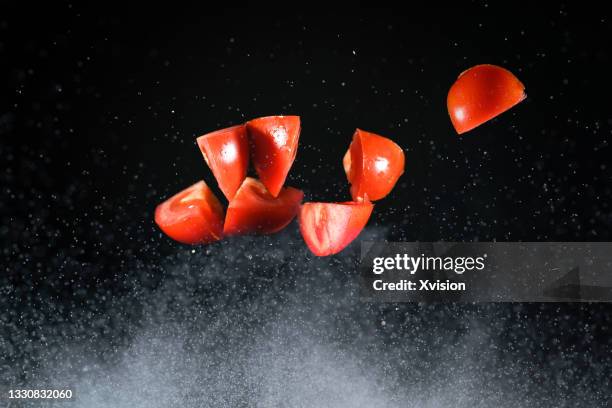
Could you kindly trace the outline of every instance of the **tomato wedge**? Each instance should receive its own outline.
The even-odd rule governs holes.
[[[225,220],[224,231],[225,235],[256,234],[270,234],[280,231],[289,224],[298,212],[303,196],[303,191],[290,187],[282,188],[277,197],[273,197],[261,182],[253,178],[247,177],[229,204]]]
[[[270,116],[252,120],[246,123],[251,149],[251,158],[256,171],[261,181],[274,197],[278,196],[296,156],[300,130],[300,116]]]
[[[354,201],[361,201],[367,199],[373,201],[379,200],[389,194],[404,171],[405,156],[402,148],[388,138],[361,130],[357,129],[354,134],[351,144],[343,159],[344,170],[351,185],[351,194]]]
[[[247,134],[245,125],[238,125],[206,134],[197,138],[197,142],[206,162],[211,169],[215,177],[220,188],[229,201],[231,200],[246,177],[249,161],[249,151]]]
[[[326,256],[335,254],[341,251],[355,239],[364,228],[373,210],[373,204],[369,202],[319,203],[321,202],[302,204],[298,217],[301,234],[310,250],[317,256]]]
[[[155,221],[162,231],[171,238],[179,242],[190,244],[210,243],[218,240],[222,237],[224,212],[222,205],[209,187],[203,181],[199,182],[185,189],[157,206],[155,213]]]
[[[453,126],[459,135],[471,130],[506,111],[525,99],[524,85],[509,71],[499,66],[486,64],[475,66],[463,72],[449,90],[447,101],[447,107]]]

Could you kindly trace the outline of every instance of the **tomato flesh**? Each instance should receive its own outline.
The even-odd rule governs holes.
[[[351,184],[351,195],[354,201],[361,201],[365,199],[375,201],[383,198],[389,194],[404,171],[405,158],[402,148],[388,138],[358,129],[354,133],[351,144],[343,160],[343,165],[348,180]]]
[[[315,202],[303,204],[298,215],[300,231],[309,249],[317,256],[326,256],[335,254],[341,251],[357,237],[366,225],[373,209],[373,204],[368,202],[324,203]]]
[[[212,191],[204,181],[200,181],[175,195],[157,206],[155,213],[155,221],[161,230],[172,239],[185,244],[197,244],[214,242],[222,238],[224,213],[222,205]]]
[[[278,196],[296,156],[300,130],[300,116],[270,116],[251,120],[246,124],[251,150],[251,158],[255,169],[261,181],[274,197]]]
[[[290,187],[282,188],[277,197],[273,197],[261,182],[253,178],[247,177],[235,196],[230,202],[227,211],[224,228],[224,234],[229,235],[254,234],[271,234],[279,231],[286,227],[295,217],[298,212],[303,196],[303,191]]]
[[[229,201],[232,199],[246,177],[249,161],[249,150],[247,134],[245,125],[238,125],[206,134],[197,138],[197,142],[206,162],[211,169],[215,177],[220,188]]]
[[[453,125],[458,134],[467,132],[508,110],[526,98],[523,84],[510,71],[495,65],[484,64],[475,66],[463,72],[449,90],[447,101],[447,108]]]

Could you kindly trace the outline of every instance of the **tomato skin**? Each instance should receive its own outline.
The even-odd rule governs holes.
[[[367,223],[374,207],[371,202],[359,202],[329,203],[314,202],[306,203],[301,206],[298,217],[301,234],[312,253],[317,256],[326,256],[339,253],[359,235]]]
[[[273,197],[260,181],[253,178],[247,177],[229,205],[226,216],[224,227],[224,235],[260,234],[270,234],[278,232],[287,226],[298,213],[303,196],[303,191],[290,187],[282,188],[277,197]]]
[[[458,134],[467,132],[508,110],[526,98],[523,85],[510,71],[498,66],[487,64],[475,66],[461,73],[449,91],[447,99],[447,108],[453,125]]]
[[[404,171],[405,157],[402,148],[388,138],[372,133],[357,129],[354,134],[351,144],[343,159],[343,164],[347,178],[351,186],[351,195],[354,201],[361,201],[365,199],[375,201],[383,198],[389,194]]]
[[[261,181],[274,197],[278,196],[296,156],[300,131],[300,116],[270,116],[255,119],[250,121],[246,124],[251,150],[251,158],[256,171]]]
[[[206,134],[197,138],[197,142],[206,162],[211,169],[215,177],[220,188],[229,201],[232,199],[245,178],[247,173],[249,162],[249,150],[247,134],[245,125],[238,125]]]
[[[224,214],[222,205],[209,187],[202,180],[185,189],[158,205],[155,211],[155,222],[163,232],[171,238],[179,242],[192,245],[213,242],[222,238]]]

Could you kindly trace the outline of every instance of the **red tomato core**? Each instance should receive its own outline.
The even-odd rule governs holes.
[[[295,217],[299,209],[300,204],[303,198],[303,191],[290,187],[282,188],[277,197],[273,197],[261,182],[253,178],[247,177],[235,196],[230,202],[225,220],[224,231],[225,235],[258,234],[270,234],[278,232],[287,226]]]
[[[162,231],[171,238],[179,242],[190,244],[210,243],[219,240],[222,236],[224,215],[222,205],[212,191],[204,182],[200,181],[173,196],[156,207],[155,221]]]
[[[309,249],[317,256],[326,256],[335,254],[341,251],[353,241],[365,227],[373,209],[373,204],[369,202],[346,202],[344,203],[306,203],[300,208],[299,218],[300,231]]]
[[[373,201],[381,199],[389,194],[404,171],[405,158],[402,148],[388,138],[372,133],[357,129],[354,134],[350,147],[344,157],[343,164],[347,178],[351,185],[351,193],[353,200],[360,201],[367,199]]]
[[[256,171],[261,181],[274,197],[278,196],[296,156],[300,131],[300,116],[270,116],[251,120],[246,124],[251,150],[251,158]]]
[[[485,64],[475,66],[463,72],[449,90],[447,101],[447,107],[453,126],[459,134],[469,131],[508,110],[526,98],[523,85],[510,71],[498,66]]]
[[[206,162],[211,169],[215,177],[220,188],[229,201],[232,199],[245,178],[247,173],[249,161],[249,150],[247,134],[245,125],[238,125],[206,134],[197,138],[197,142]]]

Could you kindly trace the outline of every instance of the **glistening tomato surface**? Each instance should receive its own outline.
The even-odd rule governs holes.
[[[467,132],[504,112],[525,99],[524,86],[511,72],[499,66],[485,64],[475,66],[463,72],[458,78],[449,91],[447,99],[447,107],[453,126],[459,134]]]
[[[249,150],[247,134],[245,125],[238,125],[206,134],[197,138],[197,142],[206,162],[211,169],[221,189],[228,200],[231,200],[246,177],[249,160]]]
[[[360,201],[366,198],[372,201],[378,200],[389,194],[404,171],[404,164],[405,160],[402,148],[388,138],[358,129],[354,133],[352,142],[343,160],[344,167],[348,180],[351,184],[351,193],[353,200]]]
[[[251,149],[251,156],[253,164],[261,181],[275,198],[278,195],[285,181],[287,175],[294,161],[297,150],[300,131],[300,116],[271,116],[255,119],[246,123]]]
[[[219,240],[222,236],[224,215],[222,206],[214,194],[204,181],[200,181],[175,195],[157,206],[155,213],[155,221],[162,231],[174,240],[188,244],[208,243]]]
[[[290,187],[282,188],[277,197],[273,197],[263,184],[258,180],[248,177],[230,202],[225,220],[224,231],[225,235],[250,234],[254,233],[261,234],[271,234],[279,231],[288,225],[298,212],[303,196],[303,191]]]
[[[299,214],[299,224],[301,233],[309,249],[317,256],[324,256],[336,254],[342,250],[354,240],[364,228],[373,210],[373,204],[369,202],[347,202],[343,203],[305,203],[301,208]]]

